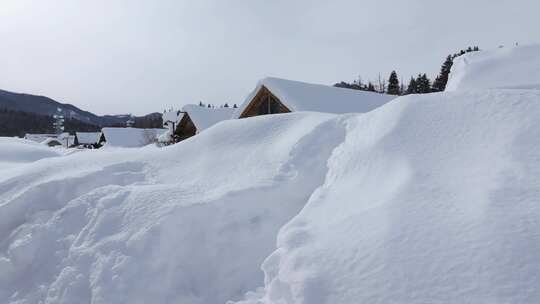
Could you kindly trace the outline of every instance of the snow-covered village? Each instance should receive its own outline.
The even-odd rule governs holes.
[[[0,2],[0,196],[0,304],[131,303],[227,304],[490,303],[540,303],[540,38],[537,0],[457,2],[389,1],[198,1],[56,1],[6,0]]]

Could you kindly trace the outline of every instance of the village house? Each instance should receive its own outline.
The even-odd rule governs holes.
[[[235,115],[238,118],[243,118],[261,115],[305,111],[331,113],[337,114],[352,113],[363,113],[368,112],[388,102],[398,96],[383,94],[372,92],[348,89],[276,78],[265,78],[260,80],[254,91],[247,97],[245,101],[239,108]]]
[[[60,144],[61,145],[67,148],[73,145],[75,138],[75,136],[68,134],[70,133],[65,132],[64,133],[58,134],[33,134],[29,133],[25,134],[24,139],[28,140],[49,145],[50,146],[49,144],[56,145],[55,142],[59,142]],[[55,139],[55,141],[49,141],[49,139]]]
[[[227,107],[215,108],[210,108],[198,105],[185,105],[181,111],[171,113],[171,111],[164,113],[163,119],[164,121],[164,126],[169,128],[169,133],[163,136],[162,141],[168,141],[177,142],[189,138],[214,125],[221,121],[231,119],[235,111],[235,109]]]
[[[86,148],[90,148],[94,149],[99,148],[105,143],[105,138],[102,132],[76,132],[74,141],[73,145]]]

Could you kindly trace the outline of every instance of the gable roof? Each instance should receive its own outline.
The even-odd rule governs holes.
[[[79,144],[95,144],[99,142],[101,136],[101,132],[76,132],[76,136]]]
[[[308,83],[277,78],[268,77],[259,81],[254,91],[249,94],[242,105],[239,107],[234,116],[239,118],[246,109],[249,104],[255,97],[261,88],[265,87],[289,109],[292,111],[305,111],[329,113],[339,114],[350,113],[363,113],[368,112],[396,98],[397,96],[365,91],[355,90],[324,85]]]
[[[163,125],[166,126],[167,126],[169,122],[174,122],[172,123],[178,124],[182,118],[184,113],[182,111],[176,110],[169,110],[171,111],[167,111],[162,114]]]
[[[208,128],[221,121],[231,119],[236,110],[232,108],[209,108],[197,105],[190,105],[192,104],[183,106],[182,111],[188,114],[189,117],[192,121],[196,128],[198,132]]]
[[[158,136],[167,131],[167,129],[150,129],[128,128],[118,128],[108,127],[102,129],[102,133],[104,134],[106,142],[106,146],[119,147],[141,147],[150,144],[156,140]]]

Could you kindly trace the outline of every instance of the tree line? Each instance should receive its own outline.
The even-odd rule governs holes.
[[[54,118],[51,116],[42,115],[21,111],[6,109],[0,109],[0,136],[6,136],[10,137],[14,136],[23,137],[27,133],[34,133],[47,134],[54,133],[54,125],[53,127]],[[77,131],[82,132],[96,132],[100,131],[100,127],[82,122],[78,120],[67,118],[64,122],[64,131],[73,134]]]
[[[395,70],[390,73],[388,80],[384,79],[379,75],[377,83],[370,81],[364,83],[361,78],[351,83],[344,82],[344,81],[334,84],[334,86],[344,88],[367,91],[397,95],[420,94],[444,91],[446,87],[453,62],[454,59],[467,53],[478,51],[480,50],[478,46],[469,47],[453,54],[448,55],[442,65],[439,73],[433,82],[431,80],[426,73],[420,73],[415,77],[411,77],[407,85],[400,81],[397,73]]]

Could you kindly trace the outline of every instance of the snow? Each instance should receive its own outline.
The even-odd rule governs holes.
[[[493,50],[474,52],[458,57],[454,61],[446,91],[478,89],[508,88],[517,89],[540,89],[540,45],[526,45],[528,46],[506,47]]]
[[[32,141],[18,138],[0,137],[0,169],[5,169],[14,167],[34,162],[44,158],[55,157],[61,154],[55,150]]]
[[[264,261],[265,288],[249,294],[244,303],[537,303],[540,299],[540,207],[540,153],[538,149],[540,136],[540,91],[499,90],[419,95],[400,98],[368,115],[356,115],[345,121],[347,137],[333,152],[328,162],[328,171],[324,184],[314,192],[303,210],[279,232],[276,250]]]
[[[482,89],[466,90],[400,97],[368,112],[342,115],[300,111],[292,113],[227,120],[177,144],[161,148],[151,145],[135,149],[99,149],[63,154],[39,144],[20,139],[0,138],[0,176],[0,303],[18,304],[25,303],[171,303],[194,304],[226,303],[249,304],[408,303],[534,303],[540,302],[540,119],[540,89]],[[126,128],[104,128],[110,146],[141,146],[140,138],[154,140],[160,131]],[[296,101],[293,88],[281,97]]]
[[[151,146],[138,149],[102,149],[72,154],[28,169],[25,173],[0,176],[0,283],[0,302],[57,303],[91,302],[96,303],[222,303],[231,299],[241,299],[243,293],[262,284],[264,276],[258,267],[274,248],[276,232],[293,216],[298,213],[315,187],[322,183],[325,172],[323,164],[331,152],[331,147],[344,137],[344,130],[327,115],[299,113],[258,119],[227,121],[181,143],[161,149]],[[319,134],[319,127],[328,131],[323,135]],[[302,157],[307,153],[314,155],[309,158]],[[323,142],[329,142],[328,146],[319,146]],[[59,167],[64,170],[50,170]]]
[[[329,113],[339,114],[350,113],[365,113],[383,105],[396,97],[396,96],[364,91],[333,87],[324,85],[314,84],[277,78],[268,77],[259,81],[255,89],[248,95],[243,103],[236,112],[236,117],[240,116],[254,97],[263,86],[269,90],[286,106],[292,111],[305,111]]]
[[[181,143],[161,149],[151,146],[138,149],[101,149],[41,160],[18,171],[9,171],[0,176],[0,287],[0,303],[223,303],[227,302],[254,303],[536,303],[540,298],[539,186],[540,90],[491,90],[404,96],[367,114],[334,115],[302,112],[225,121]]]
[[[161,134],[165,133],[168,129],[150,129],[128,128],[118,128],[109,127],[101,129],[103,134],[104,134],[106,142],[104,147],[126,147],[124,148],[133,147],[140,147],[154,143]]]
[[[95,144],[99,142],[101,135],[101,133],[99,132],[76,132],[76,134],[78,141],[79,144]]]
[[[230,108],[209,108],[197,105],[189,104],[191,105],[185,105],[182,109],[183,112],[187,113],[194,124],[198,133],[212,126],[221,121],[231,119],[236,109]]]

